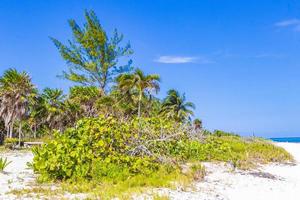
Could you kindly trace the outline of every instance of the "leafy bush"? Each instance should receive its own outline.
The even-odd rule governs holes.
[[[4,171],[4,170],[11,162],[12,161],[8,161],[7,158],[3,159],[4,158],[0,158],[0,172]]]
[[[91,179],[95,178],[99,179],[116,178],[124,179],[130,175],[139,174],[149,174],[158,169],[159,165],[157,158],[139,150],[141,138],[146,138],[151,139],[150,135],[145,136],[141,128],[145,124],[149,125],[151,132],[158,134],[157,131],[163,129],[157,124],[161,124],[159,120],[145,120],[145,122],[134,120],[130,123],[119,122],[115,119],[110,117],[106,118],[101,117],[97,118],[89,118],[80,120],[77,124],[75,128],[69,128],[63,133],[56,132],[53,140],[39,148],[38,147],[33,150],[34,156],[33,167],[36,172],[40,173],[42,179]]]

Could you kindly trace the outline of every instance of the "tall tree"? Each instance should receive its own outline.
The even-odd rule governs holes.
[[[141,113],[141,106],[142,98],[148,94],[149,96],[153,91],[157,93],[160,89],[159,84],[160,79],[159,75],[155,74],[146,75],[142,70],[138,69],[136,69],[133,73],[129,73],[120,75],[117,80],[119,88],[125,92],[132,90],[137,91],[138,97],[138,116],[140,119]]]
[[[131,61],[130,59],[125,65],[119,65],[119,58],[131,55],[132,51],[129,43],[123,47],[120,46],[123,39],[123,35],[118,33],[115,29],[113,36],[109,38],[93,11],[85,11],[85,17],[86,21],[83,27],[80,27],[75,20],[68,20],[73,34],[73,40],[69,40],[68,45],[65,45],[56,39],[51,38],[54,43],[57,47],[61,55],[68,65],[69,69],[68,71],[63,71],[63,77],[74,82],[84,85],[97,86],[101,88],[105,92],[108,86],[118,74],[126,72],[130,69]]]
[[[181,95],[180,94],[179,92],[173,89],[168,91],[167,96],[164,100],[163,102],[162,109],[161,113],[166,117],[174,120],[179,122],[183,122],[190,119],[191,116],[194,115],[193,110],[195,109],[195,105],[191,102],[187,102],[186,99],[185,94]]]
[[[8,69],[3,75],[0,79],[0,116],[4,119],[5,125],[7,129],[7,136],[11,138],[13,136],[12,134],[15,120],[19,120],[19,139],[21,139],[22,121],[27,114],[28,114],[29,104],[30,99],[35,95],[36,91],[34,85],[32,84],[30,76],[25,72],[19,72],[15,69]]]

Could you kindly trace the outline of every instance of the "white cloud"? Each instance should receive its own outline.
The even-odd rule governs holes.
[[[300,31],[300,19],[289,19],[287,20],[280,21],[276,23],[275,22],[275,26],[280,27],[290,27],[294,29],[296,31]]]
[[[208,59],[203,57],[196,57],[178,56],[161,56],[154,60],[156,62],[167,64],[176,64],[193,63],[199,63],[203,64],[214,63]]]

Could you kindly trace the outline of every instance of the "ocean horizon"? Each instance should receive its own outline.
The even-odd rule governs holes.
[[[296,143],[300,143],[300,137],[278,137],[274,138],[268,138],[271,140],[277,142],[283,142]]]

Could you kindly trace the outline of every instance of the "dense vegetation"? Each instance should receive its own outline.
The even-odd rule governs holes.
[[[66,95],[61,89],[46,88],[42,91],[38,91],[27,73],[11,69],[6,70],[0,78],[0,143],[5,142],[14,146],[22,144],[22,138],[29,139],[36,139],[43,138],[45,145],[33,149],[34,159],[32,166],[35,171],[40,174],[40,180],[56,180],[103,182],[111,182],[115,184],[126,183],[131,180],[141,180],[136,182],[136,186],[159,186],[163,181],[148,181],[155,176],[157,180],[167,180],[176,179],[181,172],[182,164],[189,162],[206,161],[223,161],[232,163],[234,167],[247,168],[252,167],[259,163],[291,160],[290,155],[282,149],[274,146],[269,142],[259,139],[246,139],[230,133],[226,133],[218,130],[212,133],[202,128],[202,120],[194,118],[195,104],[187,101],[185,95],[173,89],[169,90],[166,97],[162,100],[155,97],[160,88],[160,77],[156,74],[146,74],[140,69],[132,67],[132,62],[129,57],[133,52],[129,43],[123,46],[123,35],[114,30],[111,39],[102,27],[94,12],[85,11],[86,24],[82,27],[73,20],[68,21],[74,37],[66,45],[56,39],[51,38],[68,67],[60,76],[75,83]],[[203,174],[203,167],[194,164],[192,172]]]
[[[61,179],[59,180],[71,179],[75,180],[80,179],[117,179],[125,180],[129,177],[139,174],[148,175],[160,169],[160,167],[167,167],[170,171],[178,169],[180,163],[199,161],[220,161],[231,162],[234,167],[245,168],[254,167],[257,163],[279,162],[283,162],[291,159],[290,155],[282,149],[274,146],[266,141],[252,138],[248,139],[244,139],[238,136],[228,136],[226,132],[222,137],[219,131],[201,138],[190,135],[191,131],[187,129],[182,129],[181,125],[176,125],[165,120],[153,118],[134,119],[126,122],[119,122],[112,117],[106,118],[102,116],[95,118],[89,118],[80,120],[74,128],[69,128],[62,134],[58,132],[55,135],[55,139],[46,144],[43,148],[38,148],[34,149],[35,158],[33,164],[34,169],[40,173],[42,179]]]

